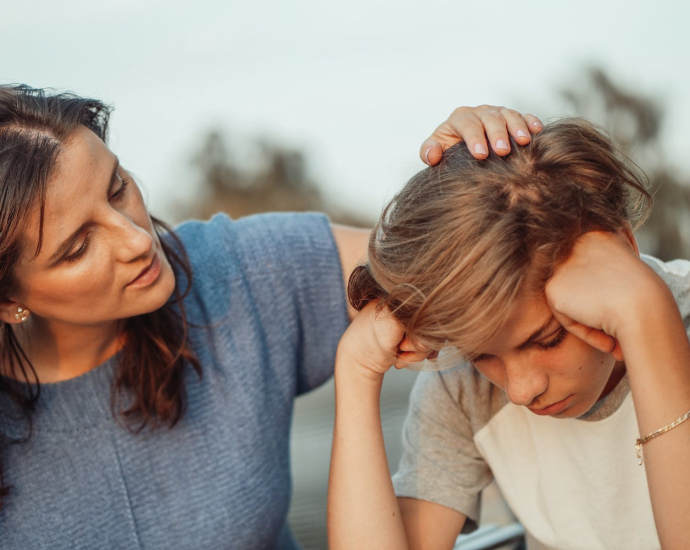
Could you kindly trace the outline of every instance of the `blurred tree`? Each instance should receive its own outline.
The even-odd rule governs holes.
[[[228,147],[226,137],[218,130],[211,130],[204,139],[200,149],[192,158],[192,162],[201,174],[201,188],[196,201],[178,207],[179,219],[193,217],[206,219],[220,210],[235,218],[266,211],[319,211],[327,213],[334,222],[365,227],[373,225],[373,220],[368,220],[336,207],[325,201],[318,185],[310,178],[305,156],[301,151],[291,150],[275,144],[266,139],[260,140],[252,150],[258,154],[254,158],[244,158],[242,163],[237,162],[235,153]]]
[[[659,101],[628,89],[614,82],[601,68],[594,67],[587,70],[577,86],[561,92],[564,98],[570,103],[577,114],[596,121],[611,133],[636,162],[644,169],[649,179],[649,188],[654,197],[654,206],[651,216],[637,234],[641,250],[664,260],[669,260],[680,257],[690,259],[690,188],[687,177],[678,177],[668,166],[661,152],[660,139],[663,127],[664,110]]]

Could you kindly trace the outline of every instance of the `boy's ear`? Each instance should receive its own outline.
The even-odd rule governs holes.
[[[31,312],[16,301],[8,301],[0,302],[0,321],[9,324],[21,324],[27,319]]]

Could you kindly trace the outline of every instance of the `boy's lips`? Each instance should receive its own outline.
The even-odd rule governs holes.
[[[553,415],[558,414],[567,408],[571,400],[572,394],[564,399],[542,408],[528,407],[530,411],[538,415]]]

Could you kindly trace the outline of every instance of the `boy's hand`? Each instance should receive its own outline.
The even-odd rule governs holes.
[[[556,271],[545,287],[547,300],[557,319],[567,330],[597,349],[613,355],[618,361],[623,360],[623,353],[618,342],[627,323],[642,314],[646,303],[654,303],[655,292],[669,292],[662,280],[639,258],[632,235],[594,231],[583,234],[577,241],[569,257]]]
[[[370,302],[359,313],[343,336],[338,347],[337,362],[352,364],[367,376],[382,377],[393,365],[397,368],[403,368],[412,363],[422,361],[427,355],[428,351],[420,350],[413,345],[405,336],[404,329],[393,317],[388,309],[377,310],[377,302]]]

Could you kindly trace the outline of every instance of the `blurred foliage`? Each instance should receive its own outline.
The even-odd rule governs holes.
[[[650,218],[637,234],[642,251],[665,260],[681,257],[690,259],[690,188],[687,176],[678,174],[670,169],[662,154],[660,139],[662,135],[665,110],[659,101],[613,81],[601,68],[593,67],[582,72],[571,87],[560,92],[576,113],[597,122],[611,133],[629,155],[647,173],[654,200],[654,207]],[[235,218],[266,211],[323,211],[335,222],[364,227],[373,226],[373,221],[338,207],[324,199],[321,185],[310,176],[305,153],[275,144],[268,140],[259,140],[252,149],[252,158],[237,158],[241,155],[228,145],[228,138],[219,129],[208,132],[192,161],[202,178],[198,200],[178,207],[178,219],[193,217],[205,219],[222,210]]]
[[[257,141],[251,149],[253,156],[238,159],[238,154],[229,147],[227,137],[220,130],[211,130],[205,137],[198,152],[192,157],[192,163],[201,175],[201,186],[197,201],[178,206],[178,219],[194,218],[207,219],[217,212],[223,211],[235,219],[252,214],[270,211],[316,211],[325,212],[333,222],[369,228],[374,222],[331,204],[325,200],[321,191],[322,187],[310,177],[306,158],[303,152],[286,148],[265,139]]]
[[[615,82],[600,68],[593,67],[587,70],[577,84],[561,93],[578,114],[595,121],[609,131],[633,160],[644,170],[649,179],[649,189],[654,197],[654,205],[651,216],[637,234],[641,250],[666,261],[677,258],[690,258],[690,183],[688,176],[675,174],[663,157],[660,141],[662,134],[665,111],[660,102]]]

